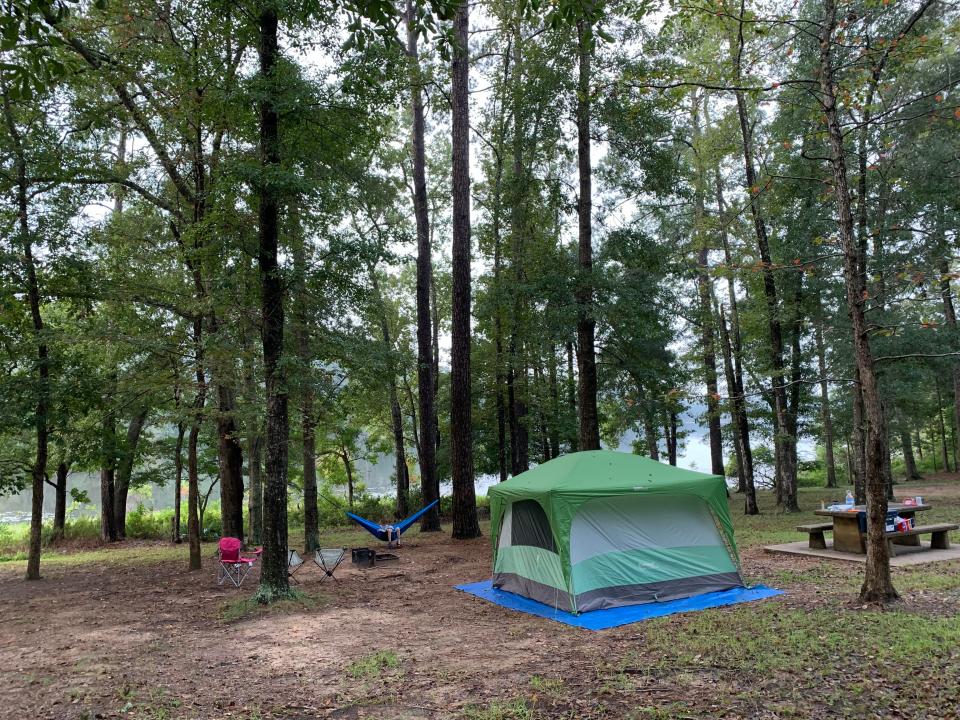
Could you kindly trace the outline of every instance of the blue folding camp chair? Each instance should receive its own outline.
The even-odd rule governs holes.
[[[435,500],[416,513],[394,525],[382,525],[368,520],[351,512],[346,512],[347,516],[356,522],[378,539],[388,543],[392,548],[399,545],[400,535],[425,513],[438,504],[439,500]]]

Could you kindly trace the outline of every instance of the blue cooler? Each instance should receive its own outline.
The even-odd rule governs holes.
[[[885,529],[886,532],[895,532],[896,528],[895,523],[898,516],[898,511],[890,511],[888,510],[886,514]],[[858,514],[858,520],[860,532],[865,534],[867,531],[867,527],[866,512],[861,510]]]

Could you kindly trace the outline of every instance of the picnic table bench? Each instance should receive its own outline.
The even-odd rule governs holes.
[[[832,521],[831,522],[817,523],[801,525],[797,526],[797,531],[809,534],[809,547],[812,549],[827,549],[826,545],[825,532],[832,531],[833,527]]]
[[[898,538],[917,537],[924,534],[931,534],[930,549],[949,549],[950,545],[949,536],[949,532],[955,530],[960,529],[960,525],[956,524],[937,524],[939,525],[917,526],[906,531],[885,532],[891,557],[896,555],[895,545]]]

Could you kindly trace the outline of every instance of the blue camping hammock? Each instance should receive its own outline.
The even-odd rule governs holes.
[[[381,541],[389,542],[391,539],[388,534],[387,526],[382,525],[368,520],[349,511],[345,514]],[[393,539],[395,540],[425,513],[438,504],[439,500],[435,500],[414,514],[392,526]]]

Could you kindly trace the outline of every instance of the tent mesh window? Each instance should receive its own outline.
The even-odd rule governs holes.
[[[541,548],[550,552],[557,552],[551,527],[545,512],[540,504],[534,500],[522,500],[512,503],[511,545],[516,546],[526,545]]]

